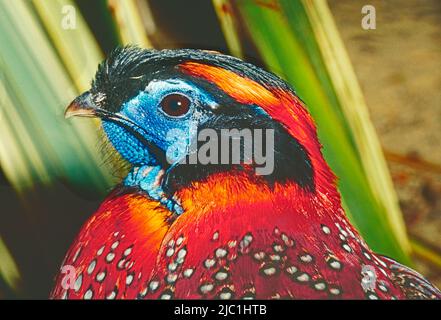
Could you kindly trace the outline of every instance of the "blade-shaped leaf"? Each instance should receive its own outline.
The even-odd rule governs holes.
[[[311,19],[305,10],[304,4],[299,1],[256,1],[247,0],[238,2],[229,2],[235,5],[239,13],[236,17],[237,23],[245,26],[259,53],[269,69],[278,74],[292,84],[299,96],[304,100],[317,124],[319,137],[324,146],[324,156],[339,178],[339,188],[347,214],[373,249],[407,263],[411,262],[408,255],[409,246],[401,216],[387,170],[365,107],[362,101],[361,93],[355,88],[347,87],[351,81],[356,81],[349,73],[329,68],[338,57],[332,55],[324,57],[322,53],[323,48],[317,41],[325,41],[316,37],[317,27],[313,29],[311,25]],[[336,78],[329,72],[339,72],[339,76],[345,79],[346,88],[335,85]],[[356,90],[353,94],[348,96],[343,94],[341,90]],[[350,122],[357,118],[357,128]],[[377,175],[375,178],[367,176],[372,174]],[[339,51],[345,50],[340,44]],[[360,108],[364,108],[360,113],[356,114]],[[379,193],[389,193],[380,197]],[[368,124],[359,124],[365,120]],[[335,27],[332,32],[337,33]],[[311,1],[312,7],[315,2]]]
[[[91,122],[81,121],[66,121],[63,116],[63,111],[68,104],[79,92],[76,87],[84,88],[90,80],[101,57],[100,53],[93,39],[87,36],[86,27],[80,18],[76,21],[78,29],[66,31],[53,31],[50,35],[57,45],[53,46],[38,19],[31,2],[20,0],[12,2],[0,0],[0,41],[9,45],[2,47],[0,54],[1,89],[4,94],[1,101],[0,150],[1,165],[8,179],[17,190],[22,191],[34,183],[47,183],[56,177],[62,177],[75,186],[80,186],[95,192],[102,192],[108,188],[111,178],[102,164],[101,158],[98,152],[96,128]],[[43,14],[47,26],[51,28],[61,28],[62,6],[70,1],[58,1],[51,4],[58,4],[58,10],[41,5],[41,1],[36,1],[39,12]],[[71,36],[73,43],[67,41]],[[62,53],[69,50],[69,55]],[[78,78],[75,83],[72,78]],[[60,60],[61,55],[66,58]],[[59,48],[59,52],[54,49]]]
[[[17,290],[19,286],[21,278],[20,273],[17,266],[14,261],[14,259],[0,236],[0,278],[2,278],[8,286]]]
[[[152,46],[146,34],[145,28],[143,23],[143,19],[141,15],[142,9],[147,10],[146,4],[139,3],[135,0],[108,0],[108,3],[116,23],[119,27],[120,36],[122,40],[123,44],[136,45],[145,48],[151,48]]]

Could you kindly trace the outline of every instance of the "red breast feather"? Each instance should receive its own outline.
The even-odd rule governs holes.
[[[157,203],[140,194],[127,194],[119,197],[109,197],[83,227],[78,237],[67,254],[62,266],[73,266],[75,270],[74,284],[70,287],[62,286],[67,280],[68,274],[60,273],[57,278],[55,287],[51,295],[52,298],[86,299],[109,299],[122,298],[133,299],[142,293],[142,284],[146,283],[154,266],[160,244],[168,228],[168,219],[171,213]]]
[[[373,253],[339,211],[331,216],[320,195],[313,198],[299,190],[296,185],[276,186],[273,191],[263,188],[245,176],[218,176],[212,178],[206,183],[185,191],[181,195],[186,212],[173,223],[165,238],[159,254],[159,263],[151,279],[157,286],[147,294],[147,298],[213,298],[228,299],[255,298],[259,299],[280,298],[320,299],[331,298],[382,298],[404,298],[403,292],[391,280],[387,265]],[[378,289],[365,292],[361,286],[363,265],[371,265],[377,274]],[[198,202],[206,205],[194,206]]]

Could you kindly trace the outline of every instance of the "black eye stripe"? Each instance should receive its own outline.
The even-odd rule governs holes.
[[[166,95],[159,104],[162,111],[167,115],[171,117],[180,117],[188,113],[191,103],[190,99],[187,96],[176,93]]]

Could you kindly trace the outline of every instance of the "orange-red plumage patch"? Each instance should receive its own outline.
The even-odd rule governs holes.
[[[192,76],[204,79],[214,84],[227,94],[242,104],[254,104],[259,106],[263,109],[275,120],[283,124],[291,135],[298,140],[301,145],[305,148],[310,157],[315,173],[316,185],[320,186],[324,192],[329,192],[335,189],[333,185],[335,177],[324,160],[321,151],[321,145],[318,140],[315,123],[302,103],[292,92],[284,90],[280,88],[269,88],[247,77],[238,74],[232,71],[219,67],[196,62],[188,62],[178,65],[181,71]]]
[[[194,62],[188,62],[180,65],[181,70],[194,76],[203,78],[217,85],[222,90],[241,103],[248,104],[257,104],[263,107],[263,108],[279,104],[277,97],[270,91],[251,79],[243,77],[229,70],[214,66],[211,66]]]

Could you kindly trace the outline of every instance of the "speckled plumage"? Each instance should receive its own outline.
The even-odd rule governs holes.
[[[93,298],[190,299],[285,299],[376,299],[441,298],[441,293],[417,273],[388,258],[374,254],[347,219],[342,208],[334,176],[323,158],[314,123],[302,103],[282,80],[249,64],[228,56],[193,50],[163,51],[147,51],[134,48],[126,48],[115,52],[101,67],[91,91],[93,95],[107,96],[108,101],[100,100],[100,108],[106,112],[114,112],[126,101],[132,98],[153,79],[178,77],[207,90],[222,107],[207,116],[222,120],[229,111],[241,121],[252,121],[239,116],[256,105],[264,112],[263,120],[279,125],[280,142],[289,147],[278,149],[279,160],[275,173],[269,177],[255,176],[249,165],[211,168],[202,167],[164,166],[164,174],[157,178],[164,196],[177,201],[182,211],[177,213],[150,195],[151,189],[119,185],[84,226],[69,251],[63,264],[75,267],[75,285],[66,289],[62,285],[65,274],[58,274],[52,298],[89,299]],[[125,79],[139,79],[146,76],[142,83],[127,84],[118,97],[118,88]],[[376,279],[371,286],[363,286],[367,275]],[[303,163],[291,167],[292,157]],[[294,141],[298,144],[286,144],[286,139]]]

